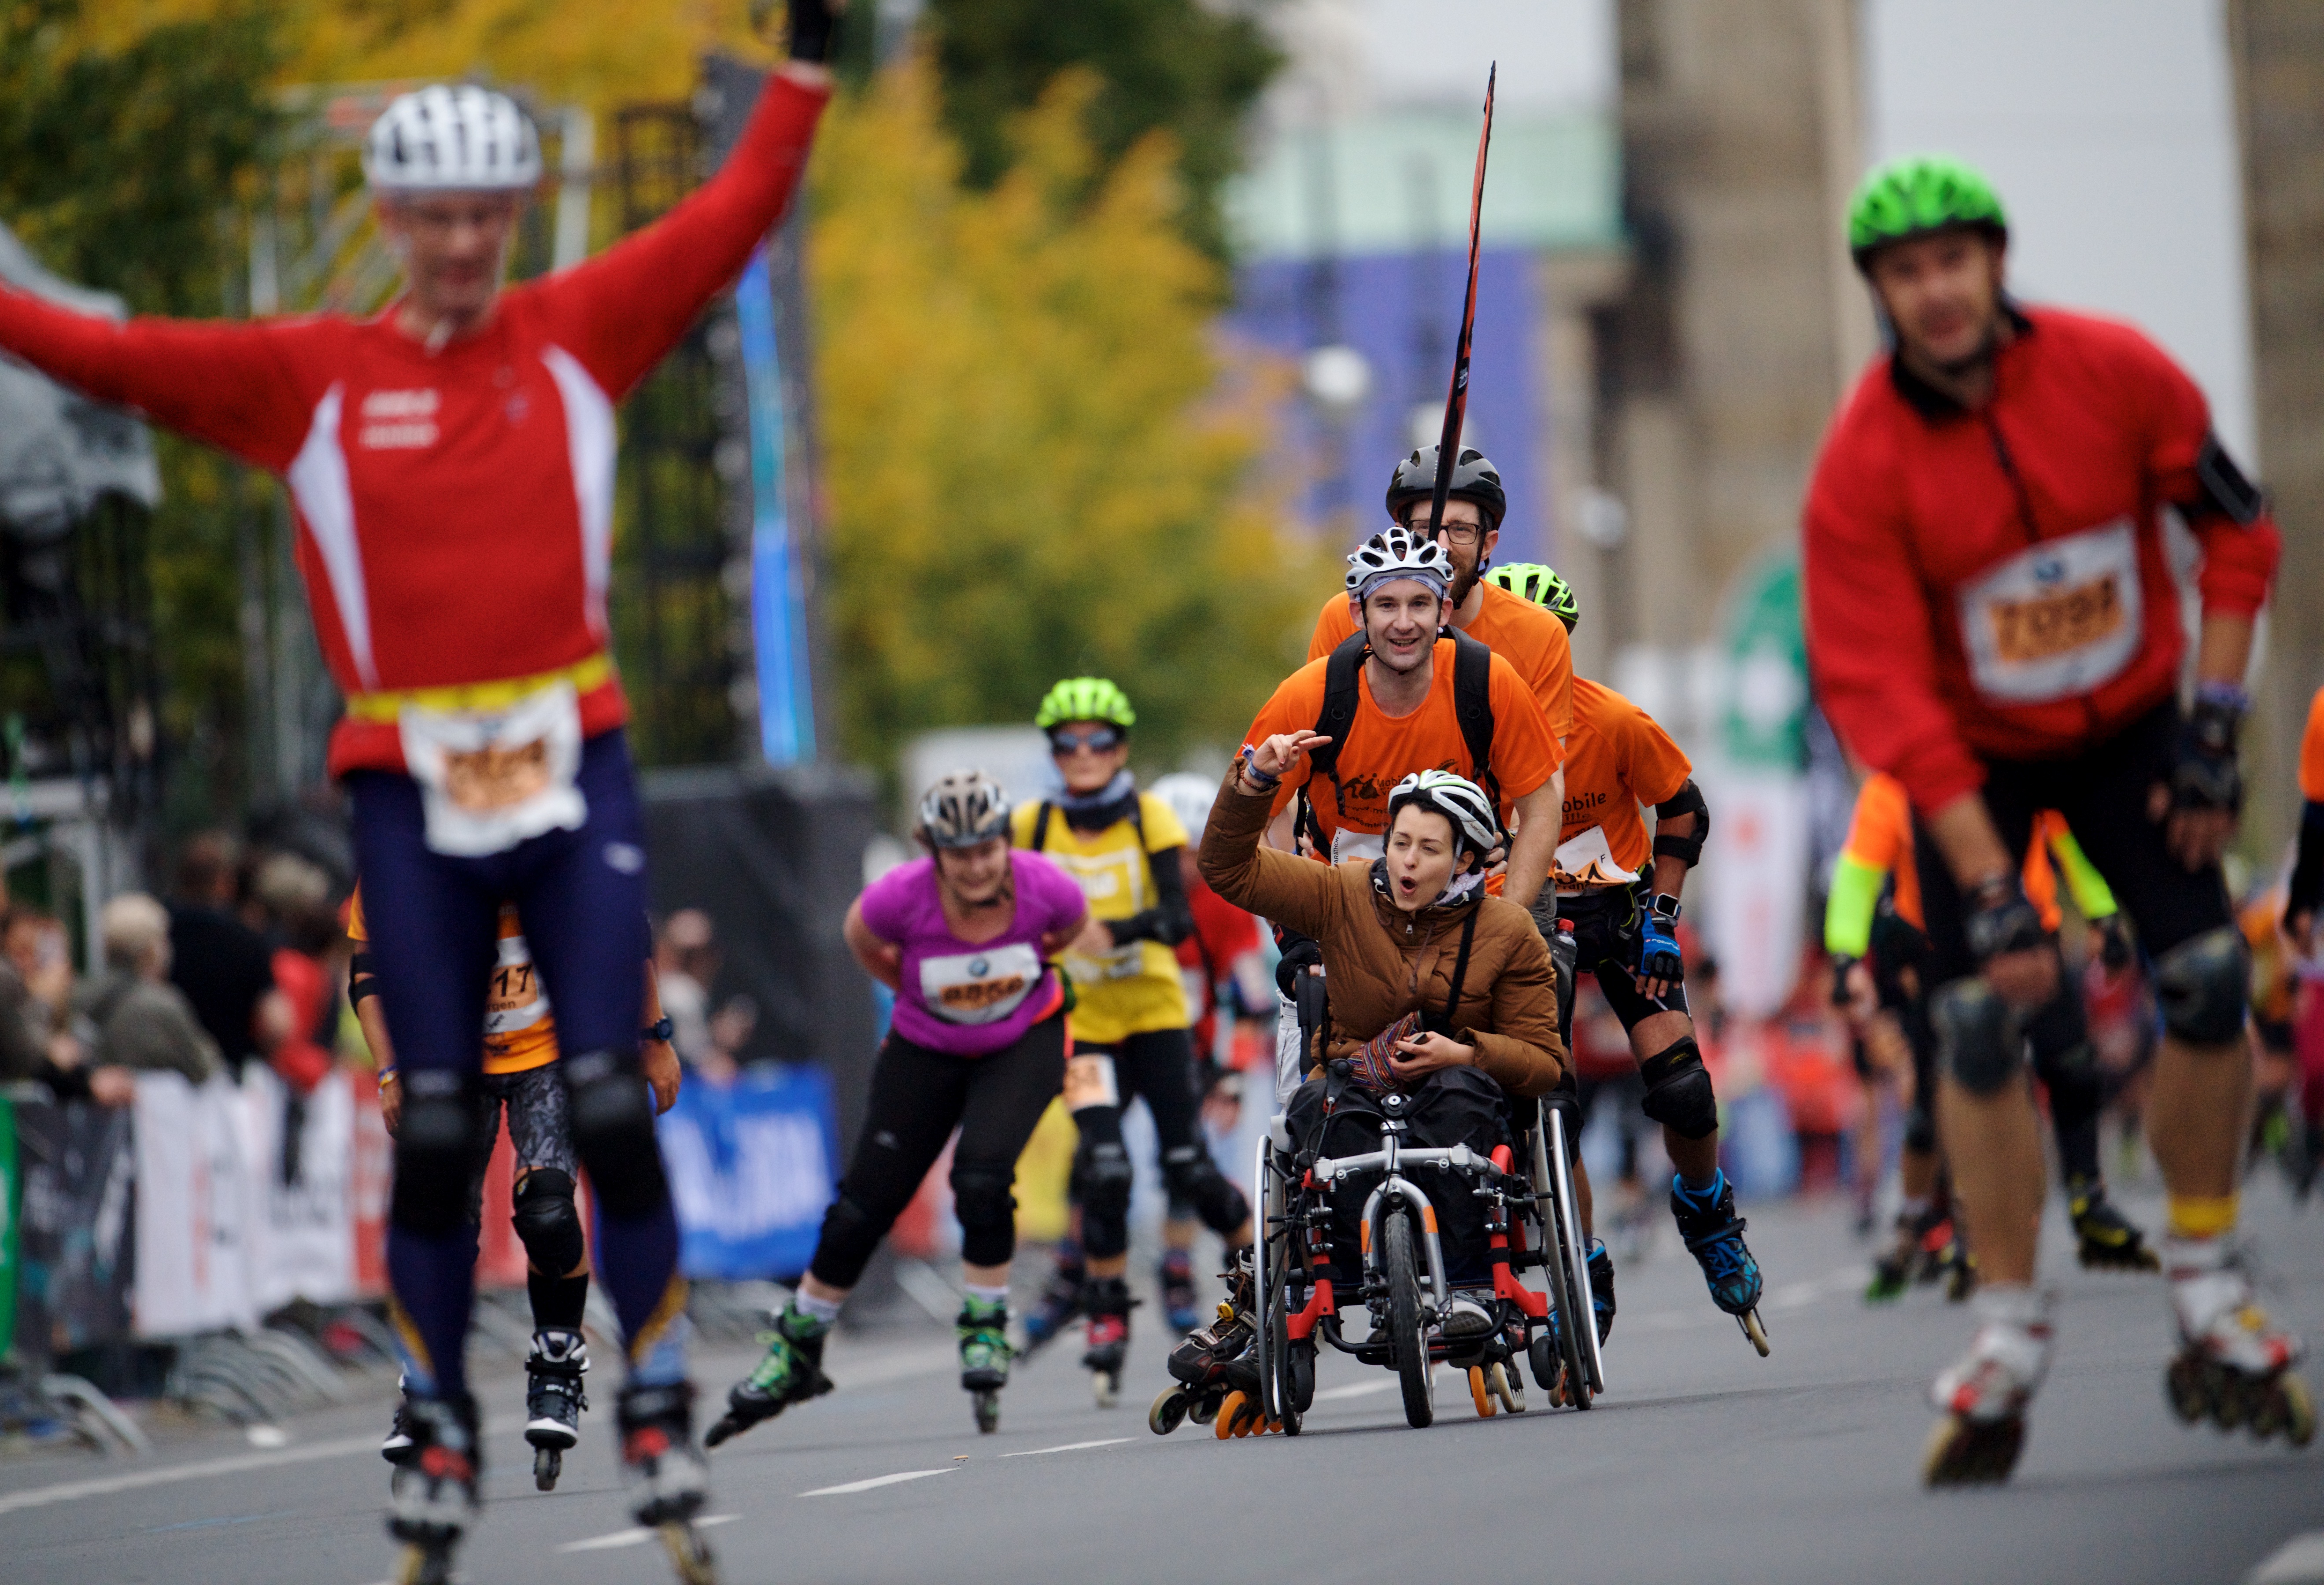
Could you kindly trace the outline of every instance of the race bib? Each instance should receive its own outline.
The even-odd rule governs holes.
[[[1601,825],[1593,825],[1562,843],[1554,853],[1552,877],[1561,896],[1575,897],[1589,889],[1635,883],[1639,876],[1622,868],[1612,857],[1609,844]]]
[[[2033,545],[1958,591],[1958,613],[1973,679],[1984,696],[2001,704],[2045,704],[2087,693],[2121,674],[2137,651],[2144,627],[2135,530],[2126,517],[2068,538]]]
[[[560,680],[496,713],[438,711],[406,702],[398,716],[406,767],[421,789],[427,845],[433,851],[451,856],[480,856],[499,852],[552,830],[578,828],[586,821],[586,800],[576,785],[582,743],[576,692],[570,681]]]
[[[973,1026],[994,1023],[1008,1018],[1029,995],[1042,977],[1042,962],[1030,944],[1020,943],[990,950],[926,958],[918,964],[922,1000],[929,1013],[950,1023]]]
[[[537,1027],[550,1016],[550,1009],[523,935],[502,936],[498,942],[498,961],[489,987],[484,1034],[488,1038],[512,1035]]]
[[[1114,1060],[1110,1055],[1100,1053],[1078,1053],[1067,1060],[1063,1089],[1063,1103],[1069,1113],[1092,1106],[1119,1107],[1120,1098]]]
[[[1385,852],[1385,834],[1363,832],[1342,826],[1333,833],[1330,861],[1335,865],[1351,860],[1360,860],[1368,863],[1383,857]]]

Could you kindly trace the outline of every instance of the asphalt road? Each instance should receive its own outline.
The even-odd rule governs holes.
[[[1930,1495],[1916,1481],[1927,1378],[1970,1329],[1932,1289],[1876,1312],[1858,1300],[1865,1253],[1830,1204],[1746,1208],[1769,1283],[1772,1358],[1762,1361],[1709,1302],[1674,1238],[1622,1270],[1607,1396],[1588,1415],[1545,1409],[1480,1422],[1460,1378],[1441,1371],[1437,1424],[1406,1429],[1389,1374],[1327,1357],[1305,1436],[1221,1442],[1192,1425],[1164,1440],[1145,1429],[1142,1406],[1167,1380],[1148,1307],[1121,1408],[1100,1413],[1066,1346],[1019,1368],[997,1435],[979,1437],[952,1376],[949,1339],[931,1325],[839,1341],[829,1363],[842,1390],[728,1444],[715,1458],[712,1539],[729,1585],[858,1581],[1406,1580],[2151,1582],[2236,1582],[2292,1537],[2324,1527],[2324,1444],[2300,1454],[2178,1424],[2160,1391],[2170,1324],[2157,1280],[2084,1273],[2053,1258],[2061,1340],[2015,1481],[2005,1489]],[[298,1419],[287,1446],[262,1450],[229,1428],[177,1438],[150,1460],[32,1459],[0,1463],[0,1580],[55,1585],[367,1585],[393,1563],[379,1522],[387,1471],[373,1452],[384,1415],[378,1403]],[[505,1369],[486,1377],[490,1507],[463,1556],[467,1580],[611,1585],[667,1580],[660,1550],[626,1525],[611,1447],[608,1382],[558,1491],[537,1495],[516,1423],[521,1383]],[[2313,1339],[2324,1340],[2324,1213],[2295,1214],[2264,1174],[2246,1219],[2268,1261],[2272,1304]],[[732,1350],[704,1352],[699,1375],[717,1391],[749,1361]],[[2121,1198],[2151,1226],[2160,1205],[2135,1192]]]

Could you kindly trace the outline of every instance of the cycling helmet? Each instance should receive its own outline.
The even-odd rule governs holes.
[[[1360,603],[1379,585],[1401,579],[1414,579],[1430,586],[1441,600],[1448,594],[1452,571],[1448,558],[1436,542],[1397,527],[1374,535],[1346,558],[1349,566],[1344,583],[1349,595]]]
[[[920,802],[915,835],[932,848],[969,848],[1009,834],[1011,802],[998,782],[982,770],[955,770],[942,777],[927,791]]]
[[[1519,562],[1493,567],[1486,574],[1485,581],[1531,603],[1540,605],[1560,619],[1570,632],[1578,625],[1578,605],[1572,588],[1553,567],[1542,564]]]
[[[1170,807],[1194,843],[1200,843],[1220,788],[1217,779],[1189,772],[1173,772],[1156,779],[1149,790]]]
[[[1491,800],[1476,783],[1449,771],[1432,769],[1408,775],[1393,788],[1388,802],[1388,824],[1392,831],[1397,816],[1406,807],[1416,805],[1445,816],[1452,823],[1456,839],[1462,849],[1483,858],[1503,844],[1502,830]]]
[[[1064,722],[1096,720],[1125,730],[1136,723],[1136,714],[1129,699],[1111,679],[1093,677],[1078,677],[1064,679],[1054,686],[1038,707],[1035,726],[1045,731]]]
[[[1850,201],[1848,224],[1849,247],[1859,271],[1866,269],[1871,253],[1888,244],[1957,226],[1979,226],[2000,239],[2007,236],[2007,218],[1999,198],[1983,175],[1966,163],[1944,155],[1911,155],[1891,161],[1868,173]]]
[[[1473,447],[1463,447],[1458,454],[1447,497],[1469,500],[1479,506],[1488,530],[1498,529],[1506,514],[1507,498],[1500,475],[1489,459]],[[1396,467],[1385,498],[1389,516],[1401,525],[1413,502],[1433,500],[1440,447],[1432,445],[1414,451]]]
[[[543,172],[537,133],[530,120],[508,96],[473,85],[453,86],[435,85],[397,97],[374,123],[365,139],[362,161],[364,176],[374,189],[384,192],[521,191],[538,186]]]

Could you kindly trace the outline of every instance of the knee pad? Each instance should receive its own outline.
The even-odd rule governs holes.
[[[956,1216],[963,1232],[962,1258],[971,1265],[991,1266],[1005,1264],[1013,1252],[1016,1203],[1013,1195],[1014,1168],[955,1165],[950,1176]]]
[[[565,1056],[558,1066],[568,1094],[570,1127],[575,1147],[588,1172],[597,1203],[606,1215],[632,1219],[657,1210],[668,1200],[668,1188],[655,1136],[652,1097],[634,1059],[625,1061],[609,1050]]]
[[[1117,1141],[1085,1142],[1077,1154],[1074,1176],[1085,1213],[1101,1217],[1118,1218],[1127,1215],[1131,1198],[1133,1170],[1126,1147]]]
[[[1173,1147],[1163,1153],[1162,1165],[1166,1181],[1173,1196],[1181,1197],[1213,1232],[1226,1235],[1240,1228],[1250,1216],[1250,1204],[1240,1191],[1219,1171],[1208,1150],[1197,1143]]]
[[[811,1268],[817,1277],[843,1289],[854,1286],[893,1220],[878,1216],[844,1191],[829,1205],[823,1220]]]
[[[535,1270],[546,1276],[560,1277],[576,1271],[586,1253],[584,1232],[576,1209],[574,1179],[562,1170],[543,1167],[529,1172],[514,1198],[512,1223]]]
[[[1690,1035],[1642,1063],[1640,1072],[1648,1090],[1641,1107],[1647,1118],[1665,1126],[1684,1139],[1698,1140],[1708,1137],[1718,1129],[1717,1103],[1711,1079],[1702,1064],[1697,1040]]]
[[[2155,987],[2164,1028],[2171,1035],[2194,1045],[2219,1045],[2241,1036],[2246,1013],[2250,970],[2249,952],[2240,934],[2231,926],[2223,926],[2183,942],[2160,955],[2155,966]]]
[[[465,1228],[471,1221],[470,1185],[475,1174],[480,1140],[476,1080],[472,1074],[421,1069],[402,1074],[403,1109],[394,1148],[395,1172],[390,1214],[392,1224],[406,1231],[429,1238],[444,1237]]]
[[[1942,1063],[1957,1082],[1970,1093],[1982,1096],[1997,1093],[2022,1071],[2025,1046],[2018,1019],[2007,1004],[1982,979],[1972,976],[1939,988],[1931,997],[1930,1010]]]

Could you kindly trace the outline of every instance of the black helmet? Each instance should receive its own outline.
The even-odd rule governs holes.
[[[1462,447],[1451,477],[1449,497],[1470,500],[1480,509],[1488,530],[1497,530],[1506,513],[1507,499],[1500,475],[1489,460],[1473,447]],[[1434,445],[1414,451],[1397,465],[1385,497],[1389,517],[1402,524],[1407,509],[1415,502],[1433,499],[1440,448]]]

